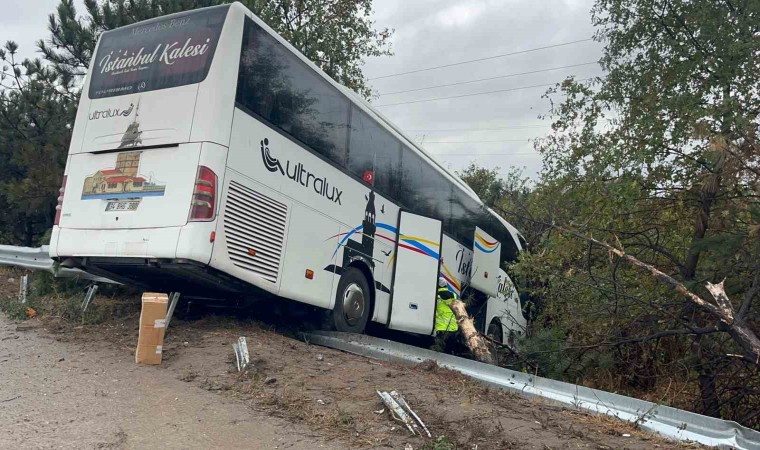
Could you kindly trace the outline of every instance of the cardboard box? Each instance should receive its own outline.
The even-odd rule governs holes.
[[[157,346],[162,345],[164,338],[165,328],[157,328],[149,326],[141,326],[138,341],[138,345],[150,345]]]
[[[148,345],[138,345],[135,355],[136,363],[153,365],[157,365],[161,363],[162,357],[162,346]]]
[[[142,297],[142,309],[140,317],[140,328],[137,347],[135,354],[135,363],[152,364],[160,364],[162,357],[162,347],[165,331],[165,324],[168,302],[168,295],[161,293],[144,293]]]
[[[168,298],[167,294],[159,293],[144,293],[142,297],[142,310],[140,318],[140,326],[153,325],[156,320],[165,320],[168,306]]]

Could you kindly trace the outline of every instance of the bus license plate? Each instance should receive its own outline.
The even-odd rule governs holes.
[[[139,200],[128,200],[124,201],[109,201],[106,207],[106,211],[132,211],[136,210],[140,202]]]

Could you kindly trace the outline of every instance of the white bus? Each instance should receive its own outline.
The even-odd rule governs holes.
[[[487,297],[479,325],[499,340],[526,327],[514,286],[501,265],[514,259],[523,246],[518,231],[483,205],[474,192],[359,97],[330,78],[242,5],[237,3],[160,17],[101,34],[84,84],[72,138],[50,246],[50,255],[61,263],[151,290],[226,296],[268,293],[330,310],[334,329],[361,333],[370,319],[398,331],[433,335],[437,280],[442,275],[459,295],[464,284]]]

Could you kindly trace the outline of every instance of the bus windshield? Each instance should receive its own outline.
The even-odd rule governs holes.
[[[104,33],[101,38],[97,53],[93,59],[89,95],[92,99],[110,97],[198,83],[204,80],[209,70],[229,6],[221,6],[184,14],[180,14],[145,22]]]

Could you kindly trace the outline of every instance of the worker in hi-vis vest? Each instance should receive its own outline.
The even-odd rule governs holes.
[[[455,315],[454,314],[450,307],[451,303],[457,299],[457,295],[448,289],[446,280],[442,277],[439,277],[437,295],[435,321],[435,330],[438,332],[454,332],[458,331],[458,327]]]
[[[436,342],[433,348],[438,351],[450,352],[456,344],[456,335],[458,330],[458,326],[456,318],[450,307],[451,303],[457,299],[457,295],[448,289],[446,280],[441,276],[438,281],[438,286],[436,304],[435,319]]]

